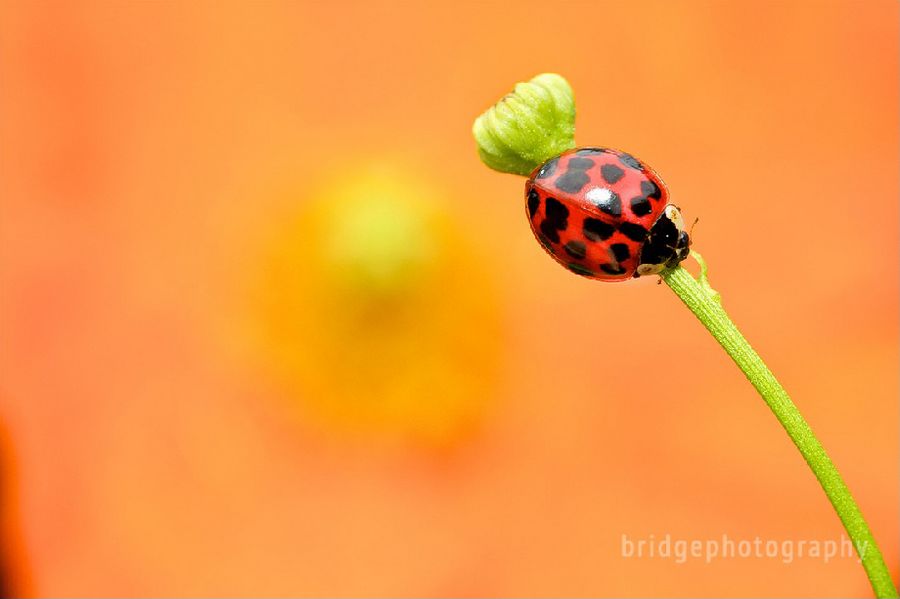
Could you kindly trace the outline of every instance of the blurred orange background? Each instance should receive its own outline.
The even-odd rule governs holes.
[[[900,561],[898,507],[898,5],[894,2],[659,2],[510,3],[4,3],[0,9],[0,240],[0,403],[6,584],[13,595],[116,596],[866,596],[871,590],[856,559],[722,559],[713,561],[623,557],[621,538],[840,539],[842,528],[816,481],[760,398],[675,296],[651,279],[611,285],[580,279],[554,264],[533,239],[523,212],[523,179],[490,171],[478,162],[469,127],[475,117],[519,81],[548,70],[568,77],[577,95],[579,144],[617,146],[657,168],[689,222],[699,217],[693,236],[730,313],[793,396],[853,490],[896,578]]]

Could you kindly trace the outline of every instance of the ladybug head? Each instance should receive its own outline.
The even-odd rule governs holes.
[[[691,240],[690,235],[684,226],[684,221],[679,208],[673,204],[668,204],[662,213],[652,226],[642,246],[641,253],[641,261],[635,272],[635,276],[656,274],[668,268],[672,268],[688,257],[690,250]]]

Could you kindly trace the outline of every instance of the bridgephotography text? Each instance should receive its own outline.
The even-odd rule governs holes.
[[[631,558],[670,559],[679,564],[692,560],[703,560],[706,564],[718,559],[751,558],[776,559],[787,564],[797,559],[817,559],[827,563],[834,559],[854,558],[859,562],[865,555],[867,547],[865,542],[860,543],[857,551],[852,540],[843,535],[839,540],[794,539],[778,540],[758,537],[748,538],[732,538],[725,534],[718,538],[704,539],[675,538],[670,534],[659,536],[652,534],[646,537],[631,537],[622,533],[620,546],[622,558]]]

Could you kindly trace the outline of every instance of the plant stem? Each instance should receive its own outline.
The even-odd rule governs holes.
[[[854,545],[876,596],[880,598],[897,598],[898,594],[880,551],[860,510],[837,469],[787,393],[730,319],[721,305],[719,295],[709,285],[706,278],[706,266],[701,257],[692,251],[701,268],[699,280],[690,275],[684,268],[677,266],[661,273],[662,278],[709,331],[744,373],[778,419],[815,475],[837,513]]]

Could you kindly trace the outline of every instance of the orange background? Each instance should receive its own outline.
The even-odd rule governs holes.
[[[0,235],[0,404],[4,457],[4,539],[14,593],[43,595],[550,596],[860,596],[871,592],[855,559],[729,559],[710,562],[621,557],[620,538],[840,539],[842,528],[812,475],[751,386],[677,299],[650,279],[612,286],[580,279],[553,264],[534,241],[523,216],[522,179],[490,172],[478,160],[470,132],[472,119],[519,81],[548,70],[566,75],[577,94],[579,144],[618,146],[657,168],[689,222],[699,217],[693,238],[731,315],[781,379],[842,471],[897,577],[900,558],[898,507],[898,10],[896,2],[660,2],[319,4],[5,3],[0,11]],[[369,295],[334,295],[331,264],[316,244],[354,206],[334,200],[383,164],[392,174],[374,196],[402,196],[423,212],[424,260],[391,298],[387,327],[348,318],[345,302]]]

